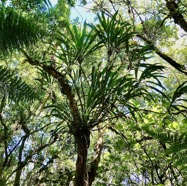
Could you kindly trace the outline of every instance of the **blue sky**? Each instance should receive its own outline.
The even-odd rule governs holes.
[[[57,2],[59,0],[51,0],[52,5],[54,6]]]
[[[79,21],[82,22],[86,20],[88,21],[86,22],[92,22],[94,19],[95,15],[92,13],[86,11],[86,9],[79,6],[74,6],[76,7],[71,9],[71,14],[70,18],[71,20],[76,18],[79,17]],[[54,6],[58,1],[59,0],[51,0],[52,5]]]

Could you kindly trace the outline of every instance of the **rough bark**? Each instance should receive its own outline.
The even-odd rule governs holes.
[[[88,186],[88,182],[87,169],[86,165],[87,159],[88,148],[89,134],[82,129],[73,136],[75,136],[75,140],[77,147],[77,153],[76,170],[75,175],[74,186]]]
[[[101,133],[100,131],[99,136],[97,143],[95,147],[96,150],[95,155],[92,161],[88,172],[89,182],[89,186],[91,186],[95,179],[97,175],[98,166],[99,164],[102,151],[103,145],[103,132]]]
[[[166,5],[170,13],[170,15],[174,20],[174,22],[180,26],[186,33],[187,31],[187,23],[179,9],[179,7],[175,0],[166,0]]]

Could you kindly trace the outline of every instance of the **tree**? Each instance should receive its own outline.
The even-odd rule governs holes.
[[[175,23],[179,25],[185,32],[185,28],[186,23],[185,18],[185,1],[176,2],[178,1],[165,1],[159,1],[161,2],[155,1],[150,2],[124,1],[125,2],[117,1],[106,1],[105,4],[102,0],[101,2],[93,1],[93,10],[95,11],[102,10],[106,11],[108,15],[112,15],[118,10],[120,11],[122,16],[125,15],[126,19],[132,20],[131,21],[134,26],[134,29],[138,32],[137,37],[139,38],[148,44],[152,46],[152,48],[158,56],[182,73],[186,74],[186,70],[183,64],[181,64],[171,57],[165,52],[164,53],[157,43],[162,42],[162,47],[164,43],[168,43],[167,38],[171,36],[172,38],[174,31],[171,35],[171,30],[176,30],[176,26]],[[174,20],[174,24],[169,22],[172,18]],[[140,8],[140,4],[142,5]]]
[[[95,178],[96,173],[91,171],[96,171],[91,167],[99,165],[94,160],[89,171],[86,167],[91,130],[99,126],[115,119],[132,115],[135,119],[135,112],[139,110],[139,109],[135,107],[132,101],[140,96],[144,96],[146,98],[149,94],[148,88],[152,88],[150,84],[152,83],[155,85],[160,86],[160,84],[150,80],[151,77],[157,80],[157,70],[161,70],[164,68],[158,65],[142,64],[141,63],[135,64],[131,68],[136,72],[134,77],[123,72],[124,66],[116,67],[118,55],[123,51],[123,55],[130,52],[133,60],[132,49],[139,47],[139,46],[129,45],[130,40],[131,41],[134,34],[128,24],[116,19],[117,14],[111,19],[105,17],[103,13],[100,17],[98,14],[99,24],[96,26],[90,25],[91,29],[88,34],[86,23],[80,31],[76,26],[68,28],[68,33],[58,36],[58,40],[59,50],[57,47],[57,57],[61,60],[54,66],[50,66],[33,59],[24,51],[27,61],[32,65],[40,67],[44,71],[57,80],[62,96],[65,96],[65,104],[63,108],[58,107],[61,103],[59,102],[57,108],[54,104],[55,112],[55,116],[59,117],[67,122],[70,132],[74,136],[77,152],[77,158],[74,185],[91,185]],[[102,58],[103,62],[98,64],[98,62],[94,60],[94,64],[91,70],[87,71],[87,66],[90,62],[89,57],[94,52],[101,48],[102,46],[106,46],[106,57]],[[136,54],[143,57],[143,53],[147,50],[142,47],[140,52]],[[140,77],[137,76],[138,71],[141,67],[145,68],[140,75]],[[122,25],[124,26],[124,31],[119,27]],[[63,109],[66,107],[69,108],[69,111]],[[125,46],[125,54],[124,51],[122,46]],[[94,42],[96,38],[99,42]],[[146,84],[146,79],[150,83]],[[60,67],[63,62],[64,66]],[[71,116],[67,118],[67,114]],[[59,62],[60,66],[57,66]],[[133,63],[132,59],[130,62]]]
[[[8,89],[4,90],[4,85],[0,88],[3,96],[1,102],[1,123],[4,128],[0,132],[4,137],[1,146],[1,183],[13,185],[35,185],[39,184],[52,185],[73,185],[77,186],[114,184],[119,185],[148,185],[162,184],[179,185],[185,183],[185,169],[181,169],[181,164],[173,164],[171,160],[180,160],[171,154],[176,153],[176,147],[180,141],[184,142],[178,150],[186,150],[185,145],[186,134],[181,133],[185,126],[186,102],[185,96],[186,82],[181,83],[172,90],[170,84],[162,78],[166,72],[165,67],[151,60],[152,50],[185,75],[185,70],[183,66],[161,51],[158,43],[163,47],[164,33],[171,33],[169,28],[163,26],[165,19],[160,21],[156,13],[142,21],[142,16],[139,12],[140,8],[131,2],[125,4],[133,15],[137,14],[142,24],[135,19],[125,20],[124,16],[115,7],[119,2],[111,2],[111,7],[106,8],[103,3],[98,6],[103,9],[97,16],[98,24],[71,25],[68,21],[62,22],[59,17],[60,3],[53,10],[51,15],[57,15],[54,22],[50,20],[50,13],[43,11],[48,30],[44,30],[45,38],[34,35],[35,45],[24,46],[25,38],[20,37],[15,42],[21,41],[18,48],[24,56],[17,58],[22,61],[24,57],[24,63],[16,67],[16,76],[3,66],[0,71],[1,85],[7,84]],[[39,10],[28,1],[22,4],[13,2],[15,8],[27,9],[32,6],[31,13],[37,17]],[[24,68],[29,69],[30,80],[24,77]],[[156,26],[161,24],[162,30],[156,30]],[[175,139],[175,130],[180,133]],[[43,25],[42,18],[37,24]],[[111,15],[110,8],[116,11]],[[8,54],[11,47],[7,44]],[[21,79],[25,79],[30,85],[28,85]],[[9,73],[3,80],[5,72]],[[145,12],[152,8],[148,6]],[[173,11],[179,14],[178,9]],[[17,47],[13,44],[12,50]],[[1,38],[6,42],[6,37]],[[7,51],[3,47],[1,51]],[[179,121],[183,121],[180,126]]]

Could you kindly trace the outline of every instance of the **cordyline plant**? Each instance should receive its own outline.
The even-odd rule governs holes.
[[[99,23],[96,25],[87,25],[86,23],[80,28],[76,26],[69,26],[65,33],[58,33],[57,42],[54,52],[58,59],[55,65],[46,65],[46,63],[36,60],[29,56],[27,52],[22,50],[28,62],[54,78],[58,83],[60,91],[65,101],[62,103],[58,101],[52,105],[53,111],[51,114],[62,119],[67,123],[70,132],[74,137],[77,155],[76,166],[74,181],[74,186],[91,186],[96,176],[97,170],[102,148],[101,145],[95,161],[91,162],[89,168],[87,165],[87,159],[90,141],[91,130],[100,125],[114,119],[131,117],[135,119],[135,113],[138,109],[133,104],[133,100],[140,98],[151,99],[149,92],[152,82],[155,90],[161,91],[155,87],[162,86],[157,78],[161,75],[157,73],[163,70],[162,66],[158,65],[135,63],[129,62],[135,66],[130,68],[135,74],[125,71],[125,66],[119,63],[119,56],[132,54],[130,42],[134,36],[135,33],[131,31],[130,25],[118,19],[117,12],[112,18],[106,17],[103,12],[98,18]],[[100,58],[93,56],[102,50],[102,54]],[[140,57],[146,50],[140,50]],[[138,76],[139,69],[143,69]]]

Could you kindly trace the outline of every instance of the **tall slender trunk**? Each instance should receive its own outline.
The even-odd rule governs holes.
[[[3,176],[3,169],[1,165],[0,170],[0,186],[6,186],[6,181]]]
[[[20,186],[20,179],[22,171],[22,168],[21,168],[17,170],[16,173],[15,179],[14,182],[14,186]]]
[[[87,172],[87,168],[86,166],[88,150],[89,143],[90,133],[89,133],[84,130],[79,130],[79,132],[78,132],[74,135],[76,144],[77,146],[77,153],[76,170],[75,175],[74,186],[87,186],[88,184],[87,180],[88,180]]]

